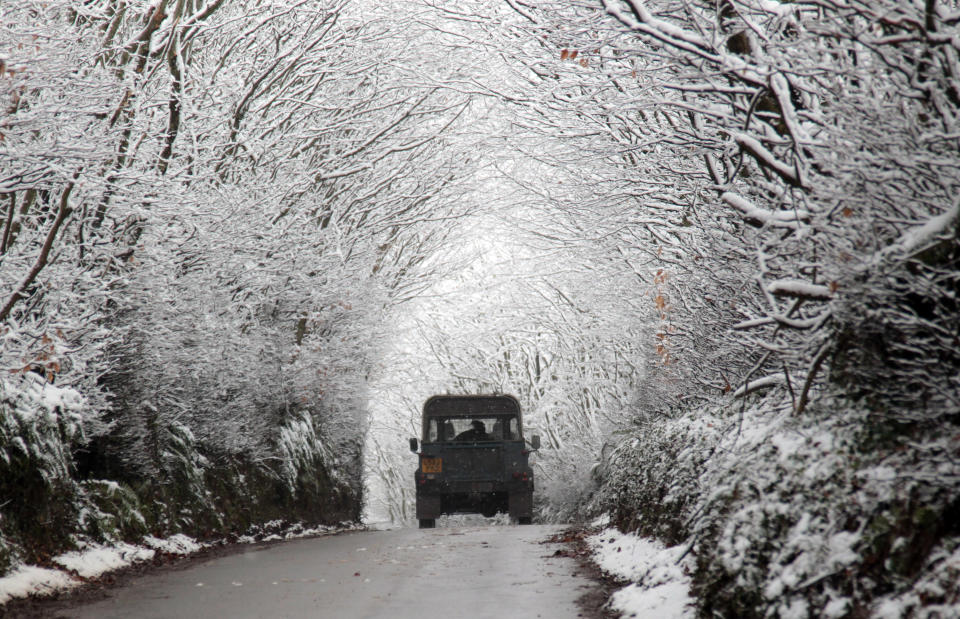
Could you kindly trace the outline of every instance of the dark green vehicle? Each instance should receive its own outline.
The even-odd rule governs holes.
[[[528,458],[531,451],[539,449],[539,436],[532,436],[528,446],[524,441],[520,406],[515,397],[507,395],[440,395],[429,398],[424,404],[418,469],[415,474],[416,492],[416,512],[420,528],[432,528],[440,514],[479,513],[489,517],[503,511],[520,524],[530,524],[532,519],[534,479]],[[418,452],[418,439],[410,438],[410,447],[413,452]]]

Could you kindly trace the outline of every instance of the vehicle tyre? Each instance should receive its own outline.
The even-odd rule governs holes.
[[[435,528],[435,519],[430,518],[428,519],[419,519],[419,528],[423,529],[428,528]]]
[[[532,524],[532,517],[528,516],[524,516],[526,517],[518,517],[518,524],[523,525],[528,525]]]

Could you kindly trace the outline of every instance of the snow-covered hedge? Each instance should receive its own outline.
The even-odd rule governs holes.
[[[776,393],[741,410],[695,411],[675,419],[649,423],[621,442],[611,457],[597,505],[609,511],[619,527],[687,546],[696,557],[695,586],[703,616],[837,617],[855,615],[908,616],[912,613],[955,612],[960,596],[957,559],[960,546],[960,463],[957,459],[960,433],[931,432],[928,427],[894,423],[848,401],[824,400],[799,417],[777,404]]]
[[[0,542],[0,575],[53,554],[97,543],[141,542],[150,537],[182,533],[201,537],[245,534],[262,523],[300,521],[325,524],[357,520],[360,501],[352,489],[331,470],[328,450],[309,413],[304,410],[278,429],[275,457],[259,461],[236,454],[224,455],[199,442],[185,424],[170,423],[157,430],[158,474],[143,478],[129,472],[120,479],[81,479],[74,454],[91,447],[84,433],[84,417],[90,414],[86,400],[75,389],[55,387],[39,374],[0,376]]]
[[[67,542],[71,525],[78,520],[80,489],[72,477],[70,449],[82,438],[81,413],[85,406],[82,396],[72,389],[63,389],[47,384],[45,379],[29,371],[24,375],[0,376],[0,574],[29,552],[31,543],[61,545]]]

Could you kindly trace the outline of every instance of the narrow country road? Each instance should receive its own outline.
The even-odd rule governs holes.
[[[185,569],[144,576],[110,593],[110,598],[61,612],[60,617],[83,618],[177,618],[181,617],[280,618],[420,618],[427,616],[458,618],[572,618],[581,614],[575,601],[593,585],[572,559],[554,555],[561,545],[541,543],[560,528],[552,526],[503,526],[424,529],[404,529],[355,533],[277,544],[211,560]]]

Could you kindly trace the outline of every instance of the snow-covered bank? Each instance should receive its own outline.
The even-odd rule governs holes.
[[[73,588],[82,584],[84,580],[98,577],[106,573],[126,567],[136,563],[152,560],[158,552],[176,555],[187,555],[202,549],[205,545],[185,535],[178,534],[165,539],[149,537],[144,538],[144,545],[121,543],[111,545],[83,544],[80,550],[63,553],[52,558],[51,562],[61,567],[57,569],[22,564],[0,579],[0,606],[12,599],[33,596],[42,596]]]
[[[617,527],[662,540],[673,548],[647,547],[608,530],[598,537],[602,560],[625,562],[617,557],[629,548],[635,571],[624,575],[639,586],[617,595],[616,608],[629,612],[627,595],[649,594],[657,585],[677,582],[659,567],[669,565],[670,553],[690,551],[682,565],[688,567],[699,614],[726,616],[841,617],[849,615],[887,617],[939,616],[960,617],[960,581],[957,507],[960,503],[960,435],[886,423],[868,411],[856,410],[837,400],[824,401],[800,418],[776,407],[774,396],[756,401],[739,416],[707,411],[653,422],[621,443],[612,457],[601,496]]]
[[[6,604],[10,599],[27,597],[32,595],[43,596],[72,588],[79,585],[81,582],[65,571],[34,566],[20,566],[6,576],[0,578],[0,605]]]
[[[159,554],[186,556],[214,546],[228,544],[228,540],[201,542],[183,534],[176,534],[166,538],[145,536],[139,544],[121,543],[109,544],[81,543],[81,549],[64,553],[51,558],[50,562],[60,567],[50,568],[33,565],[20,565],[0,579],[0,607],[13,599],[34,596],[40,597],[71,589],[81,585],[86,581],[135,564],[152,560]],[[246,544],[286,540],[327,535],[363,528],[353,523],[344,523],[338,526],[307,526],[301,523],[290,525],[277,520],[251,529],[248,533],[237,538],[236,543]]]
[[[691,574],[694,568],[692,557],[685,554],[686,549],[683,545],[667,547],[653,539],[641,537],[634,533],[623,533],[614,528],[608,528],[586,539],[593,553],[593,559],[604,572],[624,581],[631,581],[628,585],[613,594],[609,606],[623,617],[656,617],[660,619],[681,619],[695,616],[695,601],[691,594]]]
[[[16,574],[19,580],[36,578],[43,582],[48,576],[19,568],[36,564],[49,569],[51,556],[83,577],[89,575],[70,562],[80,560],[87,566],[93,549],[114,549],[98,553],[107,566],[120,565],[141,552],[123,542],[143,545],[147,549],[175,542],[177,533],[205,539],[232,538],[243,535],[262,541],[259,531],[277,533],[291,521],[333,524],[359,516],[358,497],[309,410],[290,414],[277,428],[275,458],[258,460],[250,455],[227,455],[209,440],[197,437],[189,426],[177,422],[157,429],[155,472],[124,470],[115,451],[109,458],[87,438],[98,412],[76,388],[58,387],[31,371],[21,376],[0,374],[0,576]],[[154,541],[154,535],[174,542]]]

